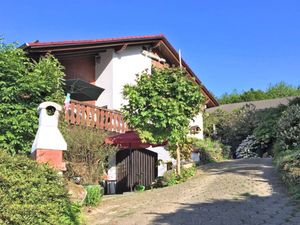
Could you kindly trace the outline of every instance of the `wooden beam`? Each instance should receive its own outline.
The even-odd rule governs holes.
[[[154,49],[158,48],[162,45],[162,41],[159,41],[153,45],[152,48]]]
[[[115,48],[115,52],[117,53],[121,53],[123,51],[127,48],[128,44],[125,44],[119,47]]]

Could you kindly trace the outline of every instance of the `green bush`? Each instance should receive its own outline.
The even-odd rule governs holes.
[[[166,172],[163,177],[163,182],[160,182],[166,186],[170,186],[184,182],[189,178],[195,175],[196,173],[196,167],[194,166],[187,168],[182,167],[181,170],[181,175],[177,175],[176,171],[175,170],[171,170]]]
[[[281,178],[288,188],[289,192],[293,195],[293,197],[299,200],[300,200],[300,148],[299,148],[291,151],[292,150],[287,150],[283,152],[279,152],[276,154],[275,163],[277,168],[280,173]]]
[[[257,145],[256,153],[261,157],[265,152],[269,152],[270,155],[272,155],[272,147],[276,140],[277,124],[282,112],[285,110],[286,106],[283,106],[283,105],[276,108],[270,108],[256,111],[255,116],[255,128],[253,131]]]
[[[97,206],[99,204],[104,193],[104,192],[103,188],[99,185],[89,185],[85,187],[87,194],[85,200],[85,205],[92,206]]]
[[[68,151],[65,152],[65,158],[67,162],[67,170],[65,174],[68,178],[71,178],[79,176],[81,179],[82,184],[86,185],[93,184],[99,184],[100,179],[103,174],[104,170],[106,170],[109,162],[112,156],[116,154],[117,148],[111,145],[104,144],[104,140],[108,133],[103,131],[98,130],[81,126],[69,126],[62,130],[66,141],[68,145]]]
[[[19,225],[30,224],[43,225],[56,224],[64,225],[79,224],[79,219],[80,207],[77,205],[72,205],[69,199],[68,193],[66,189],[64,180],[53,170],[46,165],[39,165],[34,161],[22,156],[18,156],[12,157],[0,149],[0,224],[10,224]]]
[[[200,159],[201,163],[205,163],[222,161],[222,160],[230,158],[230,147],[222,144],[220,141],[209,139],[211,138],[207,138],[203,139],[194,139],[194,149],[198,150],[200,154]]]
[[[181,172],[181,179],[182,181],[186,181],[188,178],[192,177],[196,174],[196,170],[197,171],[195,166],[191,166],[193,167],[185,168],[183,166],[183,168]]]
[[[300,147],[300,105],[296,104],[288,107],[282,114],[278,122],[277,127],[277,141],[282,150],[294,149],[295,148]]]
[[[6,150],[12,154],[29,152],[38,126],[37,106],[44,101],[54,101],[59,103],[63,102],[64,95],[62,87],[64,74],[62,70],[63,68],[57,59],[48,54],[37,62],[33,62],[28,58],[23,50],[18,48],[14,45],[3,44],[1,38],[0,40],[0,114],[0,148]]]

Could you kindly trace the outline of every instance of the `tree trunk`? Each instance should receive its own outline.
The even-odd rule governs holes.
[[[181,166],[180,161],[181,163],[180,152],[180,148],[178,144],[176,149],[177,163],[177,175],[181,175]]]

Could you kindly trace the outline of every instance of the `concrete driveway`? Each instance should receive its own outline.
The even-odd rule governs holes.
[[[288,225],[300,225],[300,212],[298,207],[289,198],[284,188],[278,178],[275,169],[273,168],[271,159],[248,159],[246,160],[237,160],[211,164],[199,170],[196,176],[182,184],[155,190],[119,196],[105,199],[99,207],[86,211],[86,219],[89,225],[103,224],[121,224],[119,225],[134,224],[142,225],[145,224],[188,225],[192,224],[211,225],[277,225],[281,224]]]

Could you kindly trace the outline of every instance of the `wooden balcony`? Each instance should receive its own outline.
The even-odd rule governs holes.
[[[85,104],[74,100],[72,100],[69,109],[65,111],[65,119],[67,123],[74,125],[80,125],[92,127],[112,132],[123,133],[129,129],[123,119],[122,113],[116,111],[110,110],[92,105]]]

